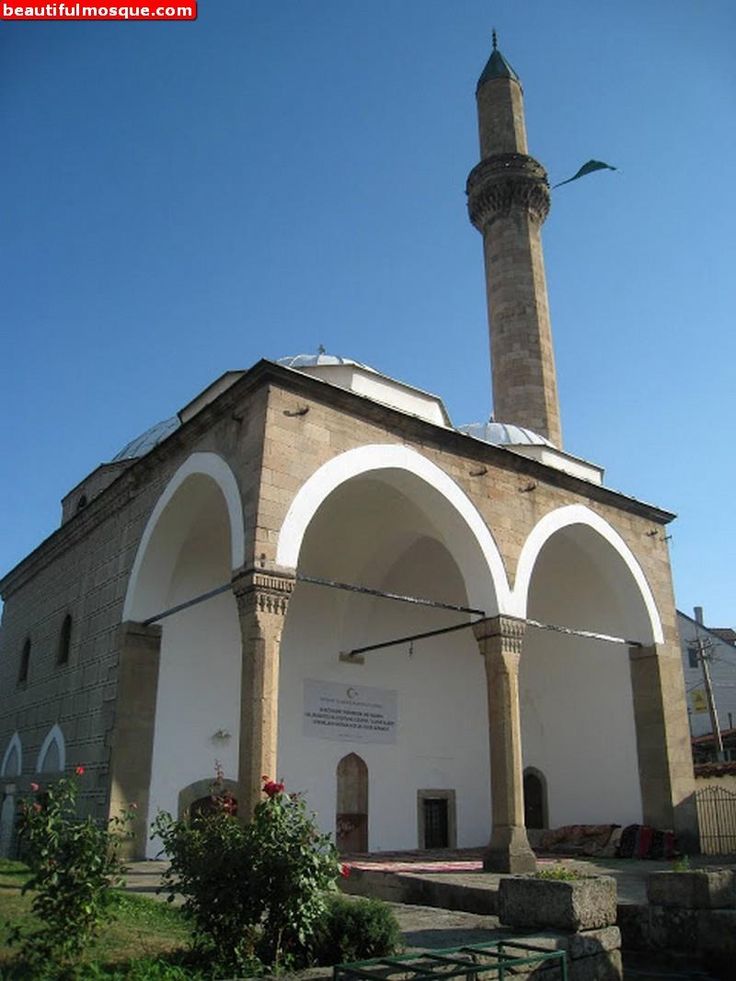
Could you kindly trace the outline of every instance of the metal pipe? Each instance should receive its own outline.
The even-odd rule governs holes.
[[[395,639],[342,652],[340,654],[348,657],[403,644],[468,628],[480,621],[476,620],[447,627],[400,637]],[[628,640],[624,638],[593,632],[544,623],[530,619],[523,620],[528,626],[562,633],[568,635],[582,637],[586,639],[598,640],[638,648],[644,646],[641,642]]]
[[[485,616],[485,611],[423,598],[394,593],[368,587],[297,573],[296,580],[304,582],[354,592],[366,595],[409,603],[415,605]]]
[[[188,608],[207,600],[228,590],[232,589],[232,584],[229,582],[166,610],[158,614],[145,620],[141,621],[143,626],[147,626]]]
[[[406,643],[410,643],[416,640],[437,636],[457,631],[471,627],[478,621],[470,621],[451,626],[406,636],[383,642],[353,649],[341,653],[348,657],[352,657],[360,654]]]
[[[549,624],[526,618],[525,623],[530,626],[540,629],[548,630],[573,636],[577,636],[589,639],[599,640],[622,645],[639,648],[644,646],[641,642],[630,640],[620,637],[566,627],[557,625]]]

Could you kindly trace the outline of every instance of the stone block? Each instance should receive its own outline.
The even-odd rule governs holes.
[[[667,871],[649,873],[647,880],[647,897],[650,904],[660,906],[687,909],[733,909],[736,905],[736,878],[732,869],[715,869],[713,870]]]
[[[515,927],[532,928],[545,927],[571,931],[588,930],[615,925],[617,909],[616,882],[610,876],[587,877],[571,880],[558,880],[538,878],[534,876],[511,876],[501,878],[499,885],[498,914],[502,923]]]
[[[621,934],[618,926],[609,926],[598,929],[588,930],[577,933],[569,938],[568,947],[568,955],[571,960],[577,960],[582,958],[595,956],[607,952],[621,950]]]
[[[677,951],[693,951],[697,948],[698,928],[698,911],[684,908],[656,906],[650,906],[648,921],[646,925],[647,946],[652,949],[663,949]]]
[[[622,981],[623,975],[623,969],[621,951],[615,950],[568,962],[568,981]]]
[[[729,960],[732,966],[736,961],[736,910],[714,910],[710,911],[702,910],[697,913],[698,927],[698,953],[708,962]]]

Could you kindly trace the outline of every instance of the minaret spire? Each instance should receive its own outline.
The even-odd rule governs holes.
[[[540,230],[551,204],[546,170],[528,154],[522,89],[519,77],[499,49],[495,28],[492,35],[492,53],[478,81],[477,96],[481,161],[470,173],[467,184],[468,205],[471,222],[483,235],[495,419],[528,427],[561,447],[561,428],[549,310]]]

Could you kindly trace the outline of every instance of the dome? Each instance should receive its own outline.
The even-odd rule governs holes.
[[[472,437],[494,445],[533,445],[548,446],[554,448],[554,444],[544,437],[527,428],[511,424],[505,424],[500,422],[490,421],[485,423],[474,423],[458,427],[458,431]]]
[[[117,462],[129,459],[135,459],[145,455],[177,429],[179,428],[180,422],[177,415],[157,423],[127,444],[113,457],[111,462]]]
[[[329,354],[323,351],[313,354],[302,354],[280,358],[277,363],[284,366],[295,369],[301,369],[325,366],[344,365],[357,367],[373,372],[376,370],[368,365],[354,360],[336,355]]]

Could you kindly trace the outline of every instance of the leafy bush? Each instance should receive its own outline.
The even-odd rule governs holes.
[[[318,930],[314,947],[314,957],[319,964],[330,965],[386,956],[396,952],[401,946],[401,934],[399,925],[390,907],[380,900],[356,898],[335,895],[328,897],[326,914]]]
[[[192,923],[195,949],[238,968],[246,966],[248,958],[254,955],[255,939],[252,925],[258,917],[258,906],[247,870],[251,848],[249,831],[227,812],[220,810],[190,822],[176,821],[168,813],[160,813],[154,823],[154,831],[161,839],[171,864],[164,874],[164,889],[168,891],[170,903],[178,892],[185,897],[183,909]]]
[[[132,817],[130,810],[100,826],[90,817],[80,821],[76,815],[78,781],[74,778],[63,778],[43,790],[38,784],[30,784],[35,797],[21,802],[19,833],[25,858],[31,870],[31,876],[23,885],[22,892],[34,891],[31,907],[42,926],[25,935],[16,928],[11,939],[22,943],[21,955],[39,979],[48,976],[61,977],[61,969],[73,962],[98,933],[103,923],[111,917],[112,886],[119,882],[124,868],[118,856],[119,845],[125,840]],[[76,767],[75,778],[83,776],[84,767]]]
[[[263,778],[265,799],[256,806],[252,824],[240,825],[221,790],[221,772],[213,786],[214,810],[190,821],[176,821],[168,814],[160,813],[152,829],[161,839],[171,864],[164,881],[171,901],[177,892],[185,897],[184,910],[192,919],[195,949],[209,953],[225,970],[255,970],[260,963],[276,966],[299,966],[307,962],[315,933],[326,910],[325,891],[333,890],[341,869],[330,837],[319,832],[300,795],[285,793],[283,784]]]

